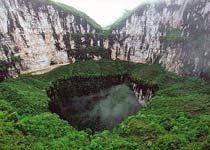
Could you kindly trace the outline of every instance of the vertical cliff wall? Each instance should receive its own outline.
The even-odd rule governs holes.
[[[93,46],[100,45],[100,39],[95,33],[100,31],[100,26],[87,16],[84,14],[70,7],[60,4],[56,3],[46,0],[0,0],[0,62],[0,71],[1,77],[16,73],[25,70],[29,70],[40,69],[49,66],[50,64],[65,63],[71,61],[71,56],[68,56],[68,50],[88,46]]]
[[[60,64],[68,62],[72,62],[75,60],[74,55],[75,50],[82,49],[85,47],[100,46],[106,48],[111,48],[112,54],[112,59],[118,59],[130,61],[138,63],[156,63],[160,64],[168,70],[181,74],[196,74],[206,76],[206,73],[210,72],[210,0],[153,0],[140,6],[136,9],[126,18],[111,27],[111,35],[108,36],[102,32],[101,27],[85,14],[67,6],[47,0],[0,0],[0,80],[10,75],[14,75],[21,72],[45,68],[52,64]]]
[[[126,60],[139,63],[156,63],[160,64],[170,71],[173,71],[177,73],[190,73],[201,74],[210,71],[210,0],[160,0],[155,2],[151,2],[144,4],[139,7],[129,16],[112,27],[112,31],[113,39],[111,39],[112,53],[112,58],[117,59]]]

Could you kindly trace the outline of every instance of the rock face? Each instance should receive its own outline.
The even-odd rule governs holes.
[[[113,37],[112,42],[112,58],[117,59],[126,60],[138,63],[156,63],[160,64],[168,70],[171,71],[182,74],[201,74],[210,71],[210,0],[163,0],[161,1],[148,3],[141,6],[133,12],[130,16],[123,20],[116,26],[112,28],[112,33]]]
[[[59,64],[76,61],[72,54],[72,49],[80,49],[85,47],[98,46],[111,49],[112,59],[118,59],[130,61],[138,63],[156,63],[160,64],[168,70],[181,74],[189,74],[206,75],[205,73],[210,72],[210,0],[158,0],[158,2],[150,2],[142,5],[138,8],[129,16],[116,25],[112,27],[112,34],[108,37],[101,32],[102,30],[96,23],[84,14],[66,6],[52,2],[48,0],[0,0],[0,80],[10,75],[14,75],[23,71],[30,71],[44,68],[52,64]]]
[[[135,95],[138,100],[139,104],[144,105],[151,99],[154,94],[155,91],[154,88],[150,87],[146,85],[140,84],[133,82],[132,83],[132,88],[135,94]]]
[[[80,12],[75,12],[70,10],[72,8],[64,8],[67,6],[62,6],[54,3],[47,0],[43,1],[39,0],[0,0],[0,61],[0,68],[5,70],[1,72],[1,76],[9,74],[14,74],[22,70],[31,70],[40,69],[48,66],[51,64],[56,64],[65,63],[71,61],[71,56],[68,56],[68,50],[81,47],[88,46],[98,45],[98,41],[95,34],[99,29],[90,21],[85,18],[89,18]],[[1,68],[1,64],[5,68]],[[85,17],[80,17],[83,15]],[[81,13],[82,15],[78,15]]]

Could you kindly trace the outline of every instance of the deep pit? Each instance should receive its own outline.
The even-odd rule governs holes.
[[[120,123],[124,119],[128,116],[134,114],[140,110],[142,103],[150,99],[153,93],[153,89],[146,86],[138,85],[128,81],[125,76],[118,75],[120,76],[92,77],[87,77],[83,78],[79,77],[74,77],[68,80],[59,81],[55,83],[53,87],[48,90],[48,95],[50,99],[49,104],[49,110],[54,113],[57,113],[62,119],[66,120],[74,127],[79,130],[87,129],[91,129],[93,131],[100,131],[106,129],[110,130]]]

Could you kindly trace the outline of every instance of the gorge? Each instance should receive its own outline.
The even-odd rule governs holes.
[[[161,64],[166,70],[175,72],[181,74],[193,74],[208,77],[209,67],[209,51],[210,9],[210,2],[207,0],[187,0],[152,1],[141,5],[124,18],[118,21],[110,27],[109,31],[104,31],[98,24],[83,13],[62,4],[53,2],[47,0],[43,1],[35,0],[0,0],[1,11],[0,26],[1,39],[0,43],[1,51],[0,55],[1,65],[6,66],[1,68],[1,78],[19,73],[23,71],[41,69],[53,64],[57,64],[69,62],[74,62],[75,58],[71,51],[86,47],[97,46],[102,47],[109,51],[111,59],[118,59],[130,61],[138,63]]]

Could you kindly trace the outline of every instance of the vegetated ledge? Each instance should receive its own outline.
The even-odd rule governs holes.
[[[150,65],[134,64],[126,62],[106,60],[90,61],[79,62],[72,65],[62,66],[42,75],[33,76],[29,75],[23,75],[15,79],[9,79],[0,83],[0,108],[1,140],[0,147],[3,149],[9,148],[18,149],[69,149],[70,146],[73,149],[97,149],[101,150],[106,149],[121,149],[125,150],[148,149],[209,149],[210,113],[209,111],[210,107],[210,85],[197,77],[181,77],[173,73],[166,72],[159,65]],[[158,89],[153,97],[141,111],[127,118],[119,125],[111,131],[96,132],[93,136],[89,130],[78,131],[71,127],[68,122],[61,119],[55,114],[48,112],[48,99],[46,91],[55,81],[67,79],[73,76],[109,75],[127,74],[134,80],[146,85],[155,85]]]

